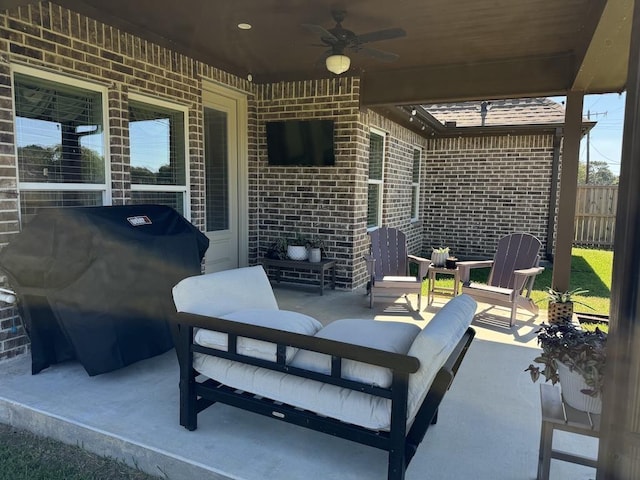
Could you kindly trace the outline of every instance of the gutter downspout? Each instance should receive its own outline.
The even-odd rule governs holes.
[[[562,128],[556,128],[554,133],[553,144],[552,170],[551,185],[550,189],[549,206],[547,230],[546,248],[545,255],[546,259],[553,262],[553,250],[555,233],[558,183],[559,185],[560,156],[562,140]]]

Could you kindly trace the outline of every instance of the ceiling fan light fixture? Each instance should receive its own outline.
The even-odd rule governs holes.
[[[347,71],[350,67],[350,59],[348,56],[340,54],[333,54],[326,58],[326,66],[327,70],[334,74],[339,75]]]

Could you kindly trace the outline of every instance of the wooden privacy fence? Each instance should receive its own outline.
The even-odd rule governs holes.
[[[574,223],[574,245],[605,248],[613,248],[613,244],[615,229],[615,220],[618,197],[618,185],[579,185],[577,192],[576,211]]]

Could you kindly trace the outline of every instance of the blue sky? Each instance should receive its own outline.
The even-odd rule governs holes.
[[[595,127],[591,130],[589,139],[590,149],[590,161],[603,161],[607,163],[610,169],[615,175],[619,175],[622,143],[622,136],[626,94],[614,94],[586,95],[583,104],[583,112],[586,119],[588,112],[592,120],[597,122]],[[584,137],[581,144],[580,157],[581,162],[586,162],[587,152],[587,141]],[[564,100],[564,97],[552,97],[557,101]]]

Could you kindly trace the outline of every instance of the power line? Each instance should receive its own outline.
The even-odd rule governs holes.
[[[610,162],[613,163],[617,162],[616,161],[608,157],[599,150],[599,149],[592,145],[592,148],[604,158]],[[619,163],[615,163],[618,164],[619,166]]]

